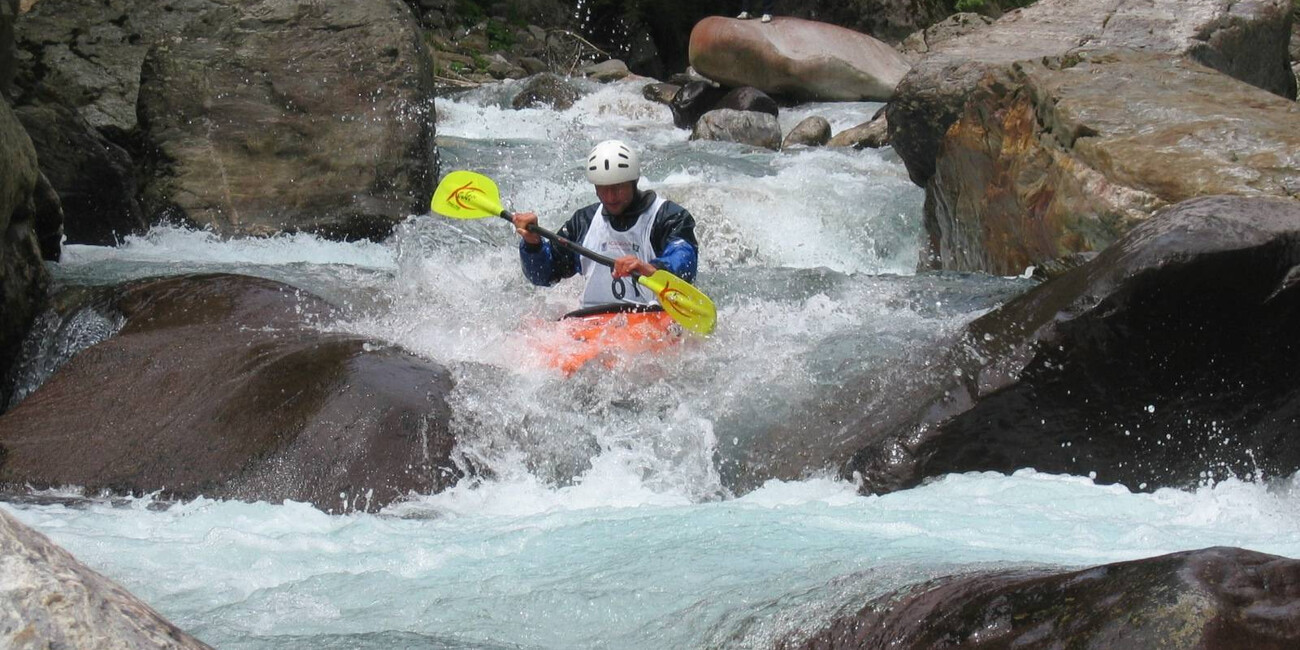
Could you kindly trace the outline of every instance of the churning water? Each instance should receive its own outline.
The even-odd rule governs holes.
[[[836,612],[860,608],[863,598],[930,577],[975,568],[1032,564],[1081,566],[1222,544],[1300,557],[1300,500],[1294,479],[1265,484],[1230,481],[1191,492],[1168,490],[1139,494],[1082,478],[1035,473],[952,475],[901,493],[864,497],[834,475],[835,463],[751,490],[735,489],[732,459],[792,419],[816,419],[822,404],[872,400],[872,387],[905,380],[960,326],[1029,287],[1026,279],[916,273],[922,196],[891,151],[810,149],[774,153],[721,143],[690,142],[663,107],[641,99],[639,85],[586,86],[588,94],[569,111],[509,110],[510,83],[481,89],[438,104],[442,169],[470,168],[495,178],[509,207],[538,212],[544,225],[556,229],[573,210],[595,200],[577,164],[594,142],[616,136],[640,147],[646,165],[643,184],[692,210],[702,248],[698,286],[719,305],[718,333],[662,355],[585,368],[567,379],[549,368],[533,351],[553,333],[546,324],[577,304],[578,281],[540,290],[521,278],[512,228],[497,219],[454,222],[426,214],[409,217],[386,243],[334,243],[303,235],[227,242],[202,232],[163,227],[112,248],[70,246],[54,273],[64,283],[101,283],[159,274],[220,270],[268,277],[310,290],[342,308],[343,319],[319,326],[389,341],[447,365],[458,382],[451,397],[460,460],[489,471],[442,494],[418,497],[377,514],[328,515],[306,505],[194,501],[159,510],[150,499],[4,506],[95,568],[122,583],[182,627],[220,648],[751,648],[810,633]],[[822,104],[786,110],[781,119],[784,130],[812,113],[826,116],[837,131],[868,120],[878,104]]]

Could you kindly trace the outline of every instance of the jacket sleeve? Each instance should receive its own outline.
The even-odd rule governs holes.
[[[521,237],[519,245],[521,261],[524,275],[535,286],[550,286],[576,274],[580,268],[580,259],[576,253],[558,246],[546,238],[538,245],[528,245]],[[577,215],[574,216],[555,234],[572,241]]]
[[[684,208],[674,203],[668,202],[661,210],[652,228],[651,239],[658,256],[650,260],[651,265],[669,272],[689,282],[694,282],[697,273],[698,259],[698,246],[694,232],[695,223],[692,215]]]

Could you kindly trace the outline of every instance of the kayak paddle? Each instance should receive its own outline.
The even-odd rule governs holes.
[[[448,173],[439,184],[431,200],[431,209],[438,214],[455,219],[476,219],[488,217],[499,217],[513,223],[512,214],[502,206],[497,185],[489,177],[473,172],[460,170]],[[649,276],[633,274],[636,281],[650,290],[670,317],[687,329],[703,335],[711,334],[716,324],[716,311],[712,302],[707,296],[685,281],[667,271],[661,269]],[[608,267],[614,267],[614,259],[559,236],[535,224],[530,224],[528,230]]]

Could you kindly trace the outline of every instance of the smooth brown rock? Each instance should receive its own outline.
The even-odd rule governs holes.
[[[752,86],[767,93],[812,100],[853,101],[865,100],[886,101],[893,95],[894,88],[908,69],[908,64],[893,48],[869,36],[829,24],[778,16],[770,23],[713,16],[699,21],[690,34],[690,64],[702,75],[727,86]]]
[[[309,502],[326,511],[376,510],[410,493],[433,494],[460,476],[449,456],[454,440],[449,430],[450,411],[445,399],[452,382],[445,368],[405,352],[346,335],[320,333],[307,322],[330,317],[330,307],[315,297],[278,283],[241,276],[216,275],[149,280],[87,291],[83,307],[121,316],[126,323],[118,334],[73,356],[39,388],[0,419],[0,482],[14,489],[75,485],[92,492],[137,493],[161,492],[164,498],[214,497],[279,502],[287,499]]]

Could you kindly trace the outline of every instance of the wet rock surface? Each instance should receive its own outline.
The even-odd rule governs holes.
[[[833,650],[876,648],[925,649],[944,647],[981,648],[1075,648],[1140,649],[1179,648],[1280,650],[1300,645],[1300,561],[1236,548],[1215,547],[1069,572],[1030,569],[944,577],[874,599],[854,615],[843,617],[802,643],[787,642],[779,647]]]
[[[1300,202],[1286,199],[1217,196],[1192,199],[1161,211],[1088,262],[1049,281],[971,323],[950,349],[950,356],[908,389],[882,399],[899,407],[849,423],[844,432],[862,445],[843,470],[870,492],[885,492],[916,486],[923,478],[970,471],[1010,472],[1023,468],[1082,476],[1139,489],[1192,486],[1229,477],[1260,478],[1286,476],[1300,469],[1300,448],[1293,435],[1300,422],[1300,346],[1293,335],[1300,322]]]
[[[163,498],[215,497],[278,502],[288,499],[309,502],[326,511],[375,510],[410,493],[434,493],[460,476],[449,456],[453,443],[445,399],[452,383],[446,369],[402,351],[346,335],[321,333],[311,326],[311,319],[328,318],[330,306],[288,286],[248,277],[217,275],[148,280],[85,292],[85,308],[118,314],[125,323],[118,334],[73,356],[39,388],[0,419],[0,481],[12,489],[76,485],[90,492],[160,493]]]

